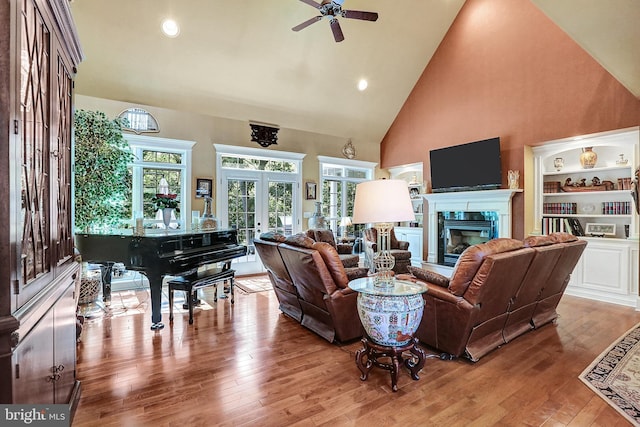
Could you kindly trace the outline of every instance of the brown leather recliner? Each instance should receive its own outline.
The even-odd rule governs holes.
[[[423,318],[416,332],[417,339],[428,345],[456,357],[464,355],[475,362],[481,357],[504,343],[503,330],[507,317],[509,304],[519,288],[535,253],[533,248],[525,248],[522,241],[506,238],[498,238],[468,248],[462,253],[455,266],[450,279],[436,273],[430,272],[414,267],[409,267],[414,276],[427,282],[429,290],[423,295],[425,302]]]
[[[529,237],[523,242],[511,239],[496,239],[469,248],[460,256],[450,279],[439,274],[410,266],[413,277],[426,282],[429,289],[425,295],[425,306],[423,318],[416,335],[423,343],[454,356],[464,355],[474,362],[494,349],[533,329],[553,321],[557,318],[556,308],[570,279],[570,275],[588,243],[568,233],[555,233],[548,236]]]
[[[554,245],[559,245],[563,246],[563,250],[560,255],[559,259],[550,275],[544,283],[532,318],[532,322],[535,328],[554,321],[558,316],[556,309],[570,279],[570,276],[587,245],[587,241],[581,240],[569,233],[554,233],[549,236],[554,241]]]
[[[394,230],[390,229],[390,252],[395,261],[393,271],[397,274],[409,272],[409,267],[411,264],[411,252],[408,250],[409,246],[409,242],[400,240],[397,239]],[[368,228],[364,230],[364,242],[365,258],[367,261],[369,268],[372,268],[371,264],[375,253],[377,252],[377,230],[374,228]]]
[[[332,231],[328,229],[309,229],[305,232],[307,236],[317,242],[325,242],[330,244],[336,249],[345,268],[358,267],[359,261],[359,255],[353,253],[353,245],[349,243],[336,243],[334,235]]]
[[[305,236],[300,234],[293,236],[289,236],[285,242],[279,245],[280,252],[298,293],[303,313],[301,324],[331,342],[335,340],[341,342],[348,341],[361,337],[363,332],[356,305],[357,293],[348,287],[349,278],[335,249],[329,244],[325,242],[316,242]],[[359,277],[366,277],[367,269],[356,269],[360,271]]]
[[[270,232],[260,234],[259,238],[254,238],[254,245],[263,265],[267,271],[275,293],[279,302],[279,307],[281,311],[299,322],[302,320],[302,309],[299,302],[299,298],[295,287],[278,249],[278,244],[284,242],[286,237],[278,233]]]
[[[361,337],[363,332],[356,305],[357,293],[348,287],[349,280],[366,276],[369,271],[365,268],[344,268],[335,248],[326,242],[317,242],[301,233],[284,239],[279,236],[275,242],[265,242],[265,233],[254,240],[258,254],[265,265],[269,264],[276,265],[277,262],[269,263],[270,257],[277,258],[264,249],[276,247],[292,285],[302,314],[299,320],[301,324],[331,342],[335,341],[344,342]],[[285,274],[269,274],[275,290],[277,281]],[[289,299],[284,307],[288,309],[293,304]],[[283,312],[283,300],[278,296]],[[287,296],[291,296],[294,292],[289,292]]]
[[[524,241],[524,246],[533,248],[536,252],[528,271],[509,308],[507,321],[504,328],[504,336],[506,343],[532,329],[537,328],[553,321],[558,317],[556,309],[570,279],[570,275],[575,267],[586,246],[587,242],[567,233],[554,233],[549,235],[527,237]]]

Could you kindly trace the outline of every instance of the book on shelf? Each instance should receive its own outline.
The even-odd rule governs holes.
[[[577,218],[563,217],[543,217],[542,222],[542,233],[546,235],[557,232],[564,232],[579,236],[584,236],[584,230],[580,222]]]

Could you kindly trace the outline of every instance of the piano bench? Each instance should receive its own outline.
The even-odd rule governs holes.
[[[206,287],[215,286],[214,297],[214,302],[217,302],[217,286],[219,282],[230,283],[230,293],[231,303],[234,304],[234,278],[235,270],[228,268],[226,263],[224,268],[209,269],[197,275],[180,276],[173,279],[168,282],[169,301],[170,311],[170,321],[173,321],[174,290],[186,291],[186,297],[189,314],[189,324],[193,324],[193,311],[194,301],[197,300],[196,295],[198,290]]]

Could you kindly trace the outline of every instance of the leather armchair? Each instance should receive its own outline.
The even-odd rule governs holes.
[[[390,229],[390,254],[394,257],[395,263],[393,270],[396,274],[405,273],[409,273],[409,267],[411,264],[411,252],[408,250],[410,242],[398,240],[393,229]],[[377,250],[377,230],[374,228],[368,228],[364,230],[364,243],[365,259],[370,269],[373,267],[372,264],[373,257]]]
[[[353,244],[349,243],[336,243],[334,235],[332,231],[328,229],[310,229],[305,232],[306,236],[317,242],[326,242],[335,248],[345,268],[357,267],[359,263],[359,255],[353,253]]]
[[[302,319],[302,310],[296,288],[295,287],[278,249],[278,245],[286,240],[285,236],[278,233],[270,232],[260,234],[259,238],[254,238],[254,244],[259,257],[268,274],[278,301],[280,310],[285,314],[300,322]]]

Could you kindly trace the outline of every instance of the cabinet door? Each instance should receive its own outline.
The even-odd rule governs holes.
[[[41,290],[52,278],[52,267],[50,181],[51,177],[50,144],[51,118],[50,61],[50,32],[36,4],[31,0],[24,0],[22,4],[21,19],[18,23],[21,35],[19,59],[20,63],[20,125],[19,164],[23,166],[20,170],[19,192],[21,201],[17,241],[20,255],[18,276],[20,283],[19,293],[17,299],[17,308],[21,306]]]
[[[54,64],[56,72],[54,82],[55,86],[54,97],[55,102],[52,114],[53,130],[52,141],[56,141],[51,155],[52,165],[52,203],[51,222],[56,225],[52,230],[52,239],[56,245],[53,253],[55,266],[61,265],[72,259],[74,245],[72,225],[72,147],[72,94],[73,80],[68,59],[59,48],[60,44],[56,42],[56,63]]]
[[[629,295],[629,276],[628,272],[629,258],[629,248],[625,245],[621,245],[604,241],[599,243],[596,239],[590,239],[582,257],[583,281],[579,286],[590,289],[597,290],[620,295]]]
[[[75,373],[76,367],[76,324],[75,297],[74,293],[75,285],[72,278],[69,286],[65,292],[56,304],[54,308],[54,328],[53,332],[54,352],[54,361],[53,368],[59,376],[54,383],[54,399],[55,403],[65,403],[69,402],[71,393],[75,383],[76,377]]]
[[[13,354],[13,373],[14,377],[13,402],[18,402],[22,404],[43,404],[54,403],[52,370],[53,354],[53,341],[54,313],[51,309],[19,344]]]

